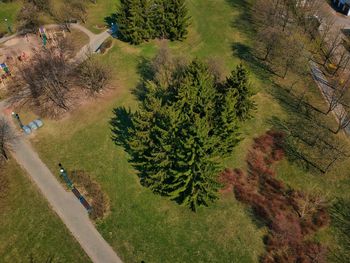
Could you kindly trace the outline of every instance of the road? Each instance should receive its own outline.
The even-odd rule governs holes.
[[[14,142],[12,149],[12,154],[14,158],[23,169],[26,170],[29,176],[38,187],[53,209],[70,231],[90,258],[95,263],[121,263],[121,260],[96,229],[89,218],[86,210],[72,192],[65,191],[64,187],[60,184],[56,178],[42,161],[38,155],[27,140],[23,135],[19,135]],[[82,61],[85,57],[84,49],[95,51],[109,35],[107,32],[96,35],[90,32],[89,36],[90,40],[89,44],[82,48],[75,59]],[[10,115],[11,110],[6,101],[0,101],[0,113],[12,123],[12,118]]]
[[[350,29],[350,17],[348,17],[340,13],[335,11],[327,2],[328,1],[322,1],[320,8],[320,15],[323,17],[327,17],[334,21],[335,26],[334,29],[344,28],[345,29]]]

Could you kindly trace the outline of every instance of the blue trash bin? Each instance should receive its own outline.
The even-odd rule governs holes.
[[[35,122],[31,122],[27,125],[29,126],[31,130],[36,130],[38,127]]]
[[[23,130],[25,134],[29,135],[30,133],[31,135],[31,128],[28,126],[26,125],[22,127]]]
[[[33,121],[39,129],[41,127],[43,126],[43,121],[41,119],[37,119]]]

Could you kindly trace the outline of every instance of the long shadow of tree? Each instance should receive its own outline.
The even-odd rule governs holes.
[[[146,82],[151,80],[154,79],[154,75],[155,75],[154,71],[152,67],[151,60],[147,58],[143,57],[141,57],[140,61],[137,66],[137,72],[140,77],[140,80],[136,87],[132,89],[131,93],[135,96],[137,100],[142,101],[145,99],[145,95],[147,94],[147,89],[145,85]]]
[[[123,147],[125,151],[129,154],[131,164],[137,160],[137,156],[132,152],[130,148],[130,144],[129,140],[134,135],[135,129],[132,119],[135,113],[129,108],[123,107],[118,107],[113,109],[113,117],[110,121],[110,126],[112,134],[111,138],[114,143],[119,146]],[[152,67],[151,60],[146,58],[142,57],[139,62],[137,66],[137,71],[140,77],[140,80],[136,86],[131,92],[136,98],[140,103],[145,99],[148,92],[147,88],[145,83],[153,79],[155,73]],[[141,180],[141,184],[143,184],[142,168],[139,173],[137,174]]]
[[[285,146],[287,154],[289,160],[298,164],[302,167],[308,170],[311,168],[317,170],[318,172],[325,173],[329,171],[337,161],[344,160],[349,155],[343,144],[335,135],[330,132],[330,128],[325,125],[324,115],[315,110],[309,103],[304,101],[303,95],[297,96],[293,95],[289,91],[278,85],[272,85],[270,92],[283,108],[288,115],[287,119],[274,116],[269,120],[270,124],[277,130],[282,130],[287,134],[287,138]]]
[[[260,77],[261,79],[268,80],[274,72],[270,69],[268,65],[262,62],[254,53],[252,47],[252,43],[233,42],[231,46],[234,57],[235,56],[246,62],[249,66],[253,73]],[[251,3],[245,0],[226,0],[231,6],[235,10],[239,10],[239,15],[235,17],[232,21],[231,26],[234,28],[239,30],[239,32],[246,36],[246,39],[253,39],[256,34],[256,31],[254,26],[254,22],[252,18],[252,7]]]
[[[110,122],[112,134],[112,139],[116,145],[122,146],[128,152],[130,148],[129,147],[128,140],[132,134],[134,126],[133,127],[132,118],[132,113],[130,109],[126,109],[125,107],[118,107],[113,110],[114,116],[111,120]]]
[[[249,41],[246,43],[236,42],[232,44],[233,55],[239,58],[246,63],[255,75],[266,84],[264,88],[282,107],[287,114],[287,118],[276,116],[272,117],[269,121],[270,125],[275,129],[284,131],[287,135],[286,150],[288,160],[298,165],[307,170],[311,169],[317,172],[326,173],[337,161],[346,159],[348,154],[337,138],[330,132],[331,128],[326,126],[325,117],[322,111],[308,102],[306,92],[296,95],[287,88],[276,83],[276,75],[266,63],[258,57],[256,50],[253,48],[254,44]],[[239,15],[235,17],[232,23],[232,27],[239,30],[248,39],[253,39],[256,33],[253,17],[253,8],[250,1],[242,0],[226,0],[235,10],[239,10]]]
[[[349,200],[342,199],[338,199],[333,205],[330,210],[331,218],[331,222],[337,234],[337,238],[341,242],[337,242],[342,245],[341,246],[332,251],[330,256],[333,262],[337,262],[341,263],[346,262],[350,262],[350,234],[349,236],[350,230],[350,204]]]

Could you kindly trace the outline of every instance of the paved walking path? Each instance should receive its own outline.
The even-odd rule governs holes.
[[[12,148],[12,155],[21,166],[25,169],[32,180],[39,188],[42,193],[48,201],[52,208],[58,215],[70,231],[93,262],[98,263],[121,263],[121,260],[96,229],[89,218],[88,213],[71,191],[65,191],[64,187],[60,184],[56,178],[42,161],[23,135],[19,135],[16,139]],[[10,110],[6,110],[6,100],[0,103],[0,113],[11,122]]]
[[[76,63],[80,63],[86,59],[89,53],[96,52],[98,49],[107,38],[111,36],[110,35],[108,31],[105,31],[97,35],[95,35],[90,38],[90,40],[89,44],[85,45],[77,54],[74,59],[74,60]]]
[[[0,44],[1,44],[18,36],[20,34],[16,33],[15,34],[5,37],[0,38]]]
[[[24,136],[19,135],[16,139],[13,146],[12,155],[16,160],[27,172],[32,181],[37,185],[42,193],[48,201],[52,208],[58,215],[79,243],[84,250],[94,263],[123,263],[117,255],[96,229],[89,218],[88,213],[71,191],[65,191],[64,187],[60,184],[56,178],[42,161],[38,155]],[[96,35],[89,31],[88,35],[90,39],[89,44],[82,48],[76,57],[76,60],[82,62],[86,56],[86,50],[90,50],[95,51],[102,43],[106,39],[110,36],[107,31],[100,34]],[[4,116],[12,123],[11,111],[6,101],[0,101],[0,115]],[[83,31],[88,31],[87,29],[83,29],[78,24],[72,27],[74,27]],[[16,132],[14,128],[12,132]]]

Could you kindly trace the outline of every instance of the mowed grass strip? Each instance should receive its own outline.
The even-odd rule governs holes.
[[[128,158],[123,149],[112,144],[109,122],[114,107],[125,106],[136,110],[137,104],[132,93],[140,79],[140,64],[144,58],[151,58],[157,49],[157,40],[135,47],[114,39],[114,47],[106,54],[99,57],[113,69],[115,89],[75,110],[68,116],[59,121],[45,120],[45,127],[37,131],[33,141],[43,160],[56,172],[57,162],[61,162],[69,169],[84,169],[98,181],[111,199],[111,214],[105,219],[96,224],[102,234],[126,262],[199,262],[258,262],[258,256],[265,250],[262,239],[265,229],[258,224],[247,208],[236,201],[232,195],[224,196],[211,207],[201,209],[195,214],[159,196],[154,195],[147,189],[140,186],[136,173],[128,162]],[[174,42],[169,45],[174,53],[189,58],[198,57],[204,59],[211,57],[218,58],[223,64],[223,68],[226,74],[242,59],[245,63],[250,63],[244,59],[252,45],[252,32],[247,19],[247,1],[229,0],[188,0],[188,4],[192,21],[188,38],[183,42]],[[255,97],[258,109],[254,119],[247,122],[242,131],[243,139],[226,163],[229,168],[245,167],[245,159],[254,137],[262,134],[272,127],[271,118],[276,117],[286,120],[291,115],[274,96],[273,85],[257,65],[249,65],[252,70],[252,83],[258,93]],[[338,196],[348,197],[347,189],[350,184],[347,172],[350,167],[348,162],[341,163],[330,173],[325,176],[306,170],[295,164],[283,160],[277,167],[278,175],[285,182],[295,188],[307,191],[327,191],[331,199]],[[320,233],[318,238],[331,246],[335,235],[329,228]],[[96,21],[103,21],[102,13],[108,11],[95,11],[91,7],[89,17],[96,17]],[[322,97],[310,86],[310,97],[322,105]],[[99,5],[108,6],[110,1],[99,1]],[[303,82],[298,89],[302,90],[303,85],[309,85]]]
[[[55,262],[64,262],[81,263],[90,262],[90,260],[58,217],[51,209],[38,190],[20,168],[19,168],[12,159],[7,165],[4,171],[9,181],[9,188],[6,197],[0,201],[0,262],[7,263],[31,262],[29,257],[33,256],[34,262],[45,262],[50,258]]]
[[[21,7],[21,1],[12,1],[14,2],[6,3],[0,2],[0,33],[9,33],[8,30],[8,26],[6,22],[5,23],[5,19],[8,19],[8,22],[11,27],[12,31],[15,32],[15,22],[17,14],[19,11]]]

